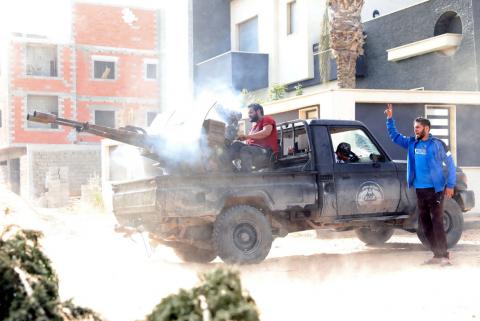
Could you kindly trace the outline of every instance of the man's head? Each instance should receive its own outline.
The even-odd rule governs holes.
[[[256,103],[253,103],[249,105],[248,108],[249,109],[248,114],[250,122],[257,122],[261,119],[263,118],[264,114],[263,108],[260,104]]]
[[[429,136],[429,134],[431,126],[430,122],[427,118],[421,117],[417,117],[414,122],[414,133],[416,137],[416,139],[420,140],[425,138]]]
[[[353,154],[351,151],[351,145],[345,142],[341,142],[337,147],[336,152],[338,158],[344,161],[348,161]]]

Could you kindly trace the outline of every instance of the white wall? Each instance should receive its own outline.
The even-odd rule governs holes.
[[[160,72],[162,111],[171,111],[180,107],[187,108],[194,105],[192,104],[193,90],[193,78],[192,37],[190,31],[192,21],[189,1],[166,1],[163,15],[164,21],[160,24],[166,29],[162,32],[163,40],[161,51],[161,64],[162,72]]]
[[[287,35],[287,4],[292,0],[232,0],[231,5],[231,28],[232,50],[238,51],[238,24],[258,15],[258,28],[259,52],[269,54],[269,85],[276,83],[282,84],[293,83],[303,80],[313,78],[313,44],[319,42],[325,0],[296,0],[297,6],[297,31],[292,34]]]

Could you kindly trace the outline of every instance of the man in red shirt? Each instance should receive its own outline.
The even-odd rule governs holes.
[[[248,114],[250,122],[255,123],[248,135],[239,135],[239,141],[235,141],[230,148],[231,159],[241,159],[241,170],[245,172],[267,166],[270,160],[278,154],[277,132],[275,120],[270,116],[265,116],[264,114],[263,107],[259,104],[255,103],[248,106],[249,110]],[[245,141],[244,143],[240,141]]]

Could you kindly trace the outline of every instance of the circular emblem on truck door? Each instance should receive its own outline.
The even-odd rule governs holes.
[[[362,184],[358,190],[356,197],[357,206],[360,211],[364,212],[366,211],[371,212],[376,212],[375,209],[382,205],[384,201],[384,193],[382,187],[378,183],[371,181],[367,181]]]

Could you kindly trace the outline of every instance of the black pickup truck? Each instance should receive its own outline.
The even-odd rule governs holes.
[[[320,120],[296,120],[277,125],[280,152],[277,159],[267,168],[257,170],[250,173],[220,172],[197,174],[179,174],[161,175],[154,178],[115,184],[113,202],[114,212],[120,224],[132,227],[142,227],[160,241],[173,247],[178,255],[186,261],[208,262],[219,256],[224,262],[238,264],[260,263],[268,254],[274,237],[283,237],[292,232],[308,230],[331,229],[340,231],[354,230],[359,239],[368,244],[381,244],[388,240],[396,228],[415,233],[427,248],[428,243],[418,222],[415,191],[406,187],[406,162],[392,160],[366,127],[359,121]],[[458,168],[454,198],[445,200],[445,226],[449,247],[454,246],[461,237],[463,225],[463,213],[473,208],[475,203],[473,191],[467,190],[465,174]],[[340,142],[348,142],[359,160],[348,163],[336,163],[334,151]]]

